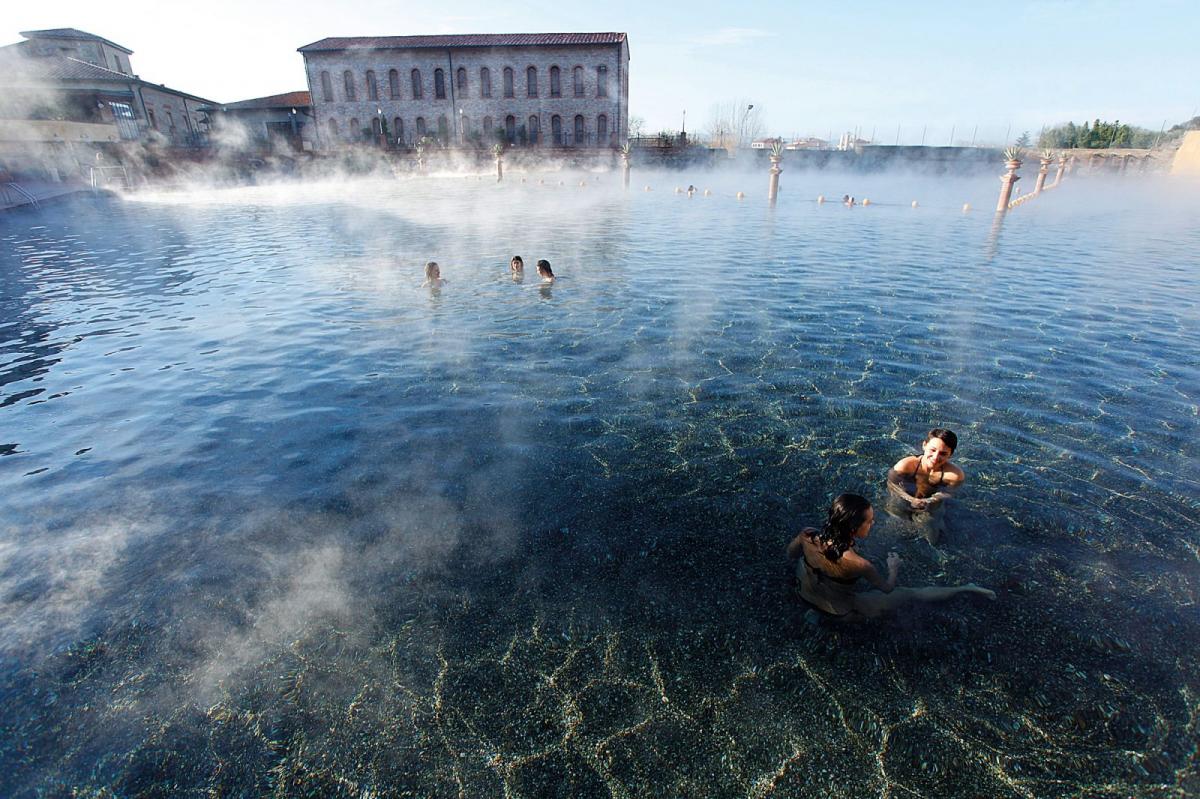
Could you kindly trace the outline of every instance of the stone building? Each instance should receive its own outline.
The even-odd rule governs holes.
[[[96,35],[71,28],[21,32],[26,41],[0,48],[0,120],[28,122],[62,122],[103,125],[110,130],[97,133],[102,141],[115,137],[127,140],[160,138],[175,146],[202,146],[207,122],[199,108],[211,101],[143,80],[131,70],[131,50]],[[37,125],[21,125],[26,135],[31,135]]]
[[[131,50],[102,37],[72,28],[21,32],[26,41],[0,47],[0,171],[32,180],[94,179],[98,155],[156,142],[179,148],[201,148],[207,143],[207,117],[199,110],[208,100],[143,80],[132,71]]]
[[[310,95],[306,90],[287,93],[200,108],[209,115],[217,145],[268,152],[307,151],[314,149],[314,130]]]
[[[610,148],[625,141],[628,131],[628,41],[625,33],[548,33],[540,34],[494,34],[329,38],[298,48],[304,58],[320,146],[327,149],[362,140],[407,147],[427,136],[447,146],[488,146],[499,141],[518,146],[577,148]]]

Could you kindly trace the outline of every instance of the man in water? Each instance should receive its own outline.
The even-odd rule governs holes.
[[[945,528],[943,503],[965,482],[965,473],[949,460],[957,446],[957,435],[945,428],[936,428],[929,431],[922,445],[922,454],[900,459],[887,473],[887,486],[891,499],[888,504],[888,511],[894,515],[910,518],[917,523],[927,541],[935,546]]]

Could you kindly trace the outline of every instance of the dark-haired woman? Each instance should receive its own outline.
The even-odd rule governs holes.
[[[915,521],[930,544],[936,544],[945,527],[942,503],[966,482],[964,471],[949,460],[959,444],[955,432],[942,428],[931,429],[922,443],[922,454],[900,459],[887,473],[887,487],[891,498],[886,509],[894,515],[910,518]]]
[[[826,522],[820,530],[809,528],[802,531],[788,546],[788,556],[798,561],[796,570],[801,596],[818,610],[827,615],[846,619],[871,618],[910,602],[918,601],[929,602],[946,600],[960,593],[975,593],[994,600],[995,592],[970,584],[946,587],[897,588],[896,584],[901,560],[895,552],[889,553],[887,560],[888,577],[884,579],[872,564],[855,551],[855,542],[868,536],[874,521],[874,512],[868,500],[856,494],[841,494],[831,505]],[[854,587],[860,578],[868,581],[877,590],[857,591]]]

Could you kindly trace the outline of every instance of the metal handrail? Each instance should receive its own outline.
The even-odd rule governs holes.
[[[36,197],[30,193],[18,184],[14,182],[5,183],[4,185],[6,192],[6,200],[7,198],[7,189],[11,188],[17,192],[20,195],[24,196],[35,208],[40,207],[40,205]]]

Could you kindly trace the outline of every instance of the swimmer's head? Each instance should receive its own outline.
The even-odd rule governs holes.
[[[948,429],[940,428],[931,429],[922,444],[923,458],[931,468],[946,463],[956,449],[958,442],[956,434]]]
[[[544,259],[537,260],[537,270],[540,277],[553,279],[555,277],[549,261]]]
[[[425,266],[425,276],[427,280],[436,280],[440,278],[440,268],[436,261],[429,261]]]
[[[874,513],[869,501],[860,495],[847,493],[838,496],[830,506],[827,519],[817,538],[825,545],[824,555],[831,561],[837,561],[845,551],[851,548],[857,538],[865,538],[869,532],[874,520]]]
[[[516,272],[523,271],[524,265],[522,257],[518,255],[514,255],[510,261],[510,265],[511,271]]]

